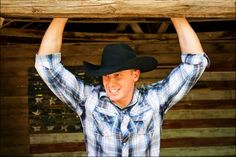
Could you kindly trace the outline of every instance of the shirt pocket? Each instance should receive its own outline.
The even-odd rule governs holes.
[[[95,129],[94,135],[96,140],[96,146],[97,150],[99,150],[96,155],[99,156],[113,156],[119,152],[118,147],[119,149],[122,140],[121,135],[117,130],[117,128],[115,128],[115,126],[117,122],[117,114],[110,111],[110,110],[102,108],[98,106],[96,106],[92,114],[94,119],[95,125],[94,127]]]
[[[116,129],[115,130],[114,126],[117,120],[117,113],[114,113],[107,109],[96,106],[92,114],[95,122],[95,127],[96,133],[102,136],[114,136]]]
[[[154,112],[151,106],[147,105],[147,106],[142,107],[142,109],[135,111],[135,110],[131,112],[131,118],[134,123],[136,127],[137,132],[135,133],[140,134],[152,134],[154,131]]]

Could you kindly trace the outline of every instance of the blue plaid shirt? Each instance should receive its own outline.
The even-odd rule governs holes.
[[[61,63],[61,56],[60,52],[55,54],[42,56],[36,55],[36,61],[35,66],[39,74],[48,86],[60,100],[65,103],[80,116],[85,136],[85,140],[88,156],[159,156],[160,150],[160,135],[163,116],[168,109],[186,95],[203,73],[208,63],[207,57],[204,53],[199,55],[187,54],[181,54],[182,63],[177,67],[164,79],[158,82],[148,85],[146,85],[139,89],[135,89],[132,100],[126,109],[120,109],[110,101],[101,85],[97,86],[87,85],[65,69]]]

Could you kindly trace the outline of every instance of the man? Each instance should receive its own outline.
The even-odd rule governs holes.
[[[143,87],[138,90],[135,85],[139,78],[140,73],[152,70],[157,67],[157,61],[152,57],[137,57],[132,49],[127,44],[114,44],[106,46],[103,51],[101,65],[94,65],[88,62],[84,62],[86,73],[93,76],[102,76],[102,85],[96,86],[84,84],[82,80],[75,79],[75,76],[65,69],[61,63],[61,56],[60,52],[62,43],[62,36],[65,25],[68,18],[54,18],[44,36],[38,53],[36,56],[36,62],[35,67],[42,78],[59,99],[66,103],[69,107],[79,115],[82,123],[87,151],[88,156],[159,156],[160,150],[160,130],[162,123],[164,114],[168,109],[182,98],[193,86],[203,73],[208,63],[207,58],[203,50],[198,37],[185,18],[173,18],[171,19],[177,32],[182,53],[182,63],[177,67],[163,80]]]

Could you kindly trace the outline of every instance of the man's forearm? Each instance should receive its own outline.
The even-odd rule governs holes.
[[[172,21],[178,35],[181,51],[183,53],[187,53],[196,54],[204,52],[200,42],[198,37],[195,32],[190,25],[188,21],[184,18],[171,18],[171,22]]]
[[[54,53],[59,52],[60,52],[62,43],[63,33],[65,25],[68,19],[69,18],[54,18],[50,24],[48,28],[45,33],[40,46],[38,54],[41,55],[45,55]]]

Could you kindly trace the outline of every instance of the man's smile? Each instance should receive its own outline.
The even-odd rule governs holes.
[[[113,94],[117,94],[119,90],[120,89],[109,89],[109,93]]]

